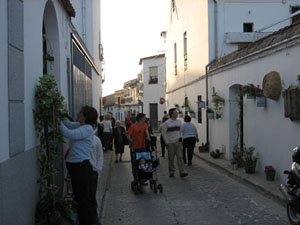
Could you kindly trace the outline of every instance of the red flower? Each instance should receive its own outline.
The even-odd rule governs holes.
[[[265,171],[275,171],[275,169],[270,165],[268,165],[264,167],[265,169]]]

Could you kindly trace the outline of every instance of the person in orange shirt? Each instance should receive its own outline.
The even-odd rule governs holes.
[[[128,130],[128,138],[131,144],[130,148],[131,147],[132,148],[137,152],[145,151],[145,138],[150,141],[150,136],[148,131],[148,127],[146,123],[145,124],[146,118],[144,113],[139,113],[136,118],[137,122],[131,125]]]

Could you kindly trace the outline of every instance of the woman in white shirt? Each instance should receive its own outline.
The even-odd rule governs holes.
[[[93,224],[93,218],[95,218],[95,211],[90,194],[90,185],[92,174],[92,167],[90,163],[90,153],[94,139],[94,132],[92,126],[97,123],[98,114],[95,108],[88,106],[83,106],[80,111],[77,115],[77,121],[79,122],[62,121],[60,127],[61,132],[63,136],[69,139],[69,143],[70,151],[66,161],[67,168],[70,175],[74,197],[78,204],[78,209],[79,225],[89,225]]]

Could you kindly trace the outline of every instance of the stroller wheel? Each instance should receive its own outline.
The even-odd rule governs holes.
[[[134,193],[137,194],[138,194],[138,186],[135,184],[133,188]]]
[[[140,184],[137,186],[138,192],[142,194],[143,192],[142,186]]]
[[[163,192],[163,188],[162,184],[159,184],[157,187],[161,194]]]
[[[158,185],[157,187],[156,181],[153,181],[153,192],[156,193],[157,193]]]

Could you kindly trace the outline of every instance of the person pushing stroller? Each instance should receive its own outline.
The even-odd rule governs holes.
[[[145,123],[146,119],[145,114],[143,113],[139,113],[136,118],[137,120],[137,122],[131,125],[128,130],[128,138],[131,144],[131,148],[136,152],[142,152],[146,150],[145,145],[145,139],[148,139],[146,140],[151,141],[150,136],[148,130],[148,125]]]

